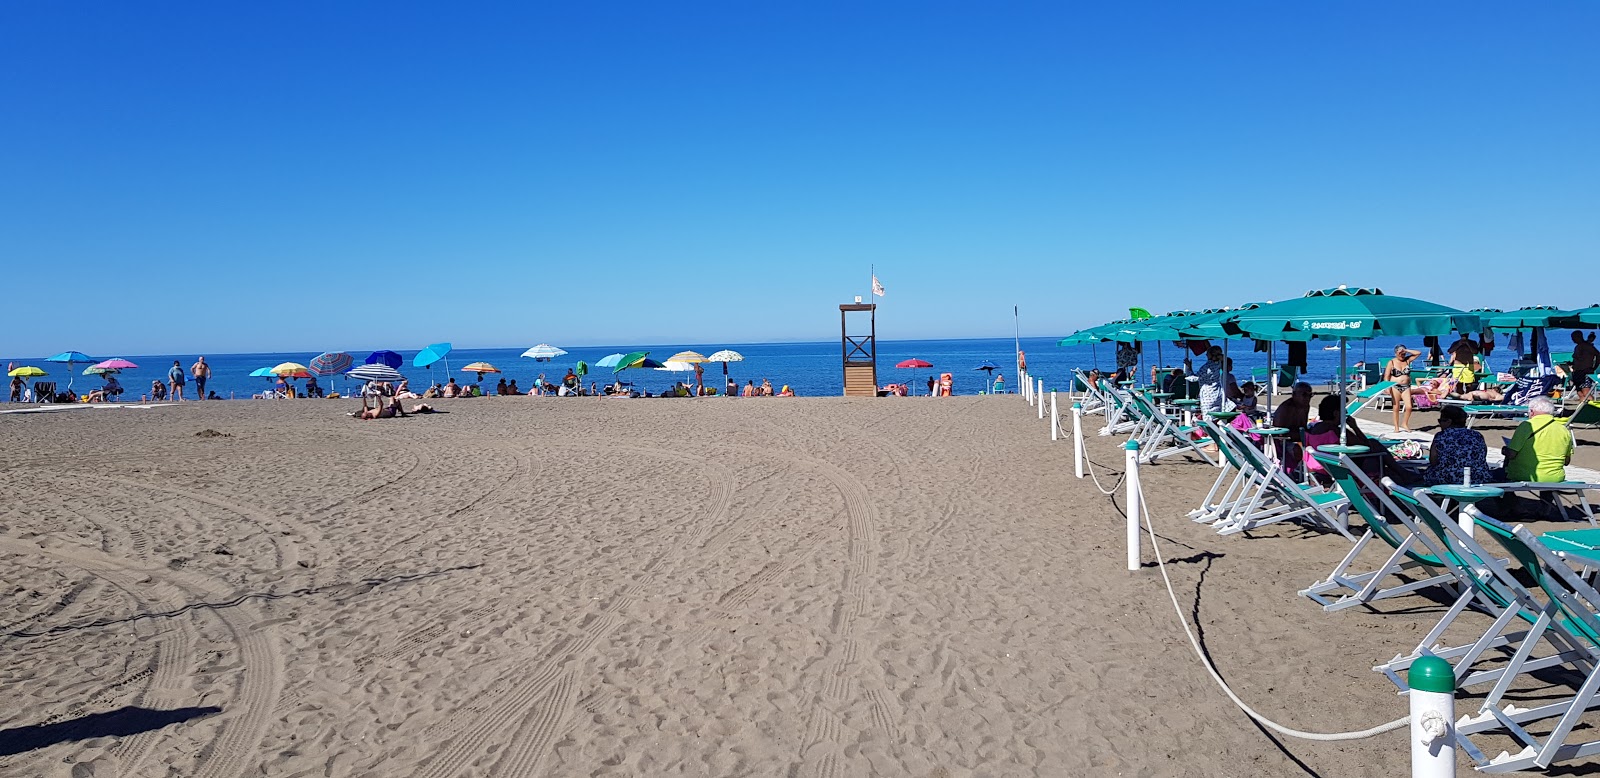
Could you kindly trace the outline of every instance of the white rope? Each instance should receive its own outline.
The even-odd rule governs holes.
[[[1410,720],[1409,715],[1366,730],[1337,733],[1313,733],[1292,729],[1279,724],[1258,713],[1239,698],[1227,684],[1205,655],[1183,612],[1166,569],[1151,522],[1148,507],[1148,502],[1144,497],[1141,484],[1139,489],[1142,513],[1146,530],[1150,536],[1152,549],[1178,619],[1194,650],[1195,654],[1212,678],[1232,702],[1251,718],[1263,726],[1285,736],[1314,741],[1344,741],[1368,738],[1408,726]]]
[[[1096,488],[1104,495],[1108,496],[1112,495],[1120,488],[1126,477],[1126,471],[1120,474],[1118,479],[1109,490],[1105,489],[1100,483],[1094,471],[1094,464],[1091,458],[1086,455],[1083,458],[1087,466],[1085,466]]]

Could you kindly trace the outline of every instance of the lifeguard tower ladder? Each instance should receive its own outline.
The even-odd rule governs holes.
[[[873,397],[877,396],[875,328],[875,304],[862,304],[858,296],[856,304],[841,304],[841,340],[843,360],[844,395],[850,397]],[[849,335],[850,313],[866,312],[869,326],[868,335]]]

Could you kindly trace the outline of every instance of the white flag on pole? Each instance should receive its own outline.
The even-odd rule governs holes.
[[[876,296],[882,297],[885,296],[885,288],[880,282],[876,275],[873,275],[872,280],[872,293]]]

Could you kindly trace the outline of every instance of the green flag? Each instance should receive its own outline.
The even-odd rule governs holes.
[[[1130,319],[1137,320],[1152,318],[1152,314],[1146,309],[1135,307],[1130,307]]]

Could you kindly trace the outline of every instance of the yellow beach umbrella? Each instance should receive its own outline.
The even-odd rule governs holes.
[[[679,362],[691,364],[702,363],[709,361],[706,357],[694,351],[687,350],[678,353],[668,358],[666,362]]]
[[[461,372],[477,373],[481,374],[486,373],[501,373],[501,370],[489,363],[480,361],[469,364],[462,368]]]
[[[311,374],[309,368],[302,364],[291,362],[286,362],[273,367],[269,372],[276,376],[292,378],[308,378]]]
[[[38,377],[47,375],[47,372],[39,368],[32,366],[25,366],[16,368],[8,372],[8,377]]]

